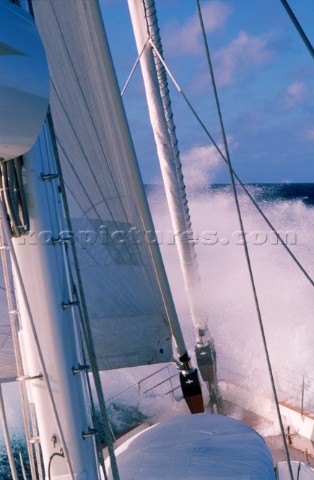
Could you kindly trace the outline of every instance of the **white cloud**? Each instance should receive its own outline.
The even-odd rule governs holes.
[[[214,146],[197,146],[180,155],[183,166],[183,171],[186,184],[196,184],[210,182],[213,178],[219,165],[223,163],[223,161]],[[223,148],[220,145],[219,148]]]
[[[288,86],[284,95],[284,106],[289,109],[290,108],[294,107],[303,103],[307,97],[308,95],[306,84],[302,82],[297,81]]]
[[[234,82],[236,74],[240,71],[247,70],[254,66],[260,66],[270,61],[273,57],[274,53],[269,47],[269,42],[272,36],[271,34],[263,34],[259,36],[253,36],[244,31],[241,31],[238,36],[225,47],[215,52],[214,59],[217,66],[217,83],[221,85],[228,85]]]
[[[314,127],[309,129],[305,132],[305,134],[306,138],[312,140],[314,140]]]
[[[201,54],[203,50],[201,38],[201,34],[198,16],[199,15],[195,14],[179,26],[177,21],[173,21],[167,24],[164,31],[163,38],[163,42],[167,44],[167,49],[176,53],[177,54],[185,54],[196,55]],[[232,13],[232,9],[230,5],[219,0],[215,0],[202,5],[202,12],[206,33],[211,33],[224,27],[228,19]]]

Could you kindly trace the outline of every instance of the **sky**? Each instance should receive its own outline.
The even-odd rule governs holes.
[[[314,179],[314,62],[279,0],[202,0],[201,4],[210,51],[214,69],[233,167],[245,183],[312,183]],[[217,143],[221,145],[221,138],[206,59],[196,12],[195,0],[155,0],[166,63]],[[229,183],[227,168],[189,110],[184,101],[171,84],[170,91],[185,178],[187,183]],[[161,183],[161,176],[147,110],[140,70],[138,67],[123,97],[143,177],[145,183]],[[120,85],[122,89],[137,56],[126,0],[100,0],[104,20]],[[294,11],[310,41],[314,44],[314,0],[290,0],[289,4]]]

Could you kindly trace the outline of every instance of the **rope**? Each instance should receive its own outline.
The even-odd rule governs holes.
[[[237,180],[247,196],[268,225],[273,231],[277,238],[309,282],[314,288],[314,281],[293,253],[290,248],[286,245],[284,240],[275,228],[249,192],[244,184],[233,168],[232,169],[233,175]],[[181,94],[191,111],[209,139],[223,160],[227,165],[227,159],[210,133],[204,123],[199,116],[186,95],[175,79],[164,60],[159,54],[157,48],[156,50],[157,54],[161,60],[167,72],[179,93]],[[154,44],[150,39],[150,43],[153,48],[155,48]]]
[[[123,96],[128,86],[131,79],[138,64],[142,56],[147,45],[149,40],[149,36],[148,36],[141,51],[136,60],[126,81],[126,82],[121,92],[121,97]]]
[[[234,173],[232,168],[230,155],[220,105],[213,68],[210,56],[208,44],[200,5],[199,0],[196,0],[197,9],[203,37],[206,54],[215,100],[225,152],[231,182],[234,196],[239,224],[243,239],[243,243],[248,270],[259,324],[270,378],[280,428],[291,479],[294,480],[290,458],[288,447],[280,411],[278,398],[272,369],[264,327],[255,282],[247,241],[245,236],[245,232],[243,220],[239,202]]]
[[[52,461],[55,457],[59,456],[58,457],[64,458],[64,455],[65,454],[56,452],[52,454],[49,460],[48,469],[48,480],[51,480],[51,469]]]
[[[314,60],[314,49],[306,35],[288,3],[287,0],[280,0],[283,6],[287,12],[289,16],[297,30],[312,57]]]

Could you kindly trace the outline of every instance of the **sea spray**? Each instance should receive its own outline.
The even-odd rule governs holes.
[[[235,385],[233,400],[244,408],[251,409],[271,419],[276,419],[269,377],[248,273],[231,190],[227,184],[218,186],[196,187],[189,192],[192,224],[204,290],[204,301],[218,354],[218,373],[222,388],[228,388],[228,396]],[[313,412],[314,408],[314,376],[312,372],[314,331],[312,320],[314,301],[312,287],[281,245],[275,234],[259,215],[247,197],[240,193],[240,200],[261,310],[279,399]],[[251,185],[249,189],[284,240],[307,270],[314,277],[313,250],[311,239],[311,228],[314,218],[314,185],[281,185]],[[162,187],[152,185],[148,191],[156,229],[169,280],[189,351],[193,353],[195,342],[195,333],[190,317],[182,278],[180,272],[174,237]],[[104,373],[104,382],[119,390],[119,378],[129,385],[136,385],[139,380],[159,368],[155,366],[130,369],[119,377],[112,372]],[[170,416],[177,413],[177,404],[170,395],[166,401],[161,391],[156,389],[154,398],[143,400],[147,409],[145,413],[157,417],[163,411]],[[154,378],[155,385],[163,381],[159,372]],[[277,433],[277,424],[270,433]],[[132,397],[137,398],[134,386]]]
[[[190,206],[195,240],[204,292],[204,300],[218,355],[218,373],[223,385],[231,390],[233,385],[241,387],[236,391],[235,401],[245,408],[255,407],[267,416],[272,414],[272,396],[253,299],[230,187],[226,186],[190,187]],[[286,400],[300,407],[303,398],[304,409],[314,412],[314,353],[313,349],[314,339],[313,315],[314,299],[312,287],[276,240],[276,236],[265,223],[245,196],[240,193],[240,200],[261,310],[265,326],[265,330],[280,400]],[[160,365],[102,372],[105,395],[108,401],[110,418],[116,426],[126,428],[138,420],[138,415],[144,415],[148,421],[157,421],[167,417],[185,413],[185,405],[179,401],[180,392],[177,388],[175,366],[169,372]],[[314,221],[314,185],[249,185],[250,192],[256,198],[274,226],[281,232],[288,245],[313,278],[314,274],[312,228]],[[193,326],[191,322],[169,217],[162,187],[154,186],[148,188],[149,198],[164,260],[176,305],[190,352],[194,351],[195,337]],[[20,408],[16,409],[18,390],[16,386],[4,385],[6,407],[11,428],[17,449],[25,447],[22,438],[23,429]],[[8,468],[2,437],[0,435],[1,449],[0,463],[2,470]],[[155,370],[160,372],[142,382],[143,378],[150,376]],[[163,383],[157,388],[153,388],[157,383]],[[131,410],[122,406],[132,406]]]
[[[219,377],[235,381],[247,390],[249,399],[253,395],[260,399],[271,398],[270,385],[253,298],[231,191],[228,185],[206,189],[193,188],[190,203],[194,235],[211,329],[215,339],[218,356]],[[314,302],[312,286],[296,266],[283,248],[277,241],[276,237],[245,196],[240,193],[240,200],[257,289],[272,363],[281,400],[291,401],[295,404],[301,401],[303,374],[307,381],[304,402],[306,408],[313,408],[314,380],[312,385],[314,354],[312,347],[314,336],[312,317]],[[261,185],[248,187],[257,196],[264,210],[273,224],[281,233],[287,244],[312,276],[314,276],[313,249],[311,242],[311,227],[314,219],[313,198],[314,190],[312,185],[285,185]],[[175,246],[163,243],[161,247],[174,297],[189,344],[192,349],[194,338],[183,288],[178,276]],[[151,196],[156,229],[164,231],[171,229],[165,206],[156,200],[157,191]]]

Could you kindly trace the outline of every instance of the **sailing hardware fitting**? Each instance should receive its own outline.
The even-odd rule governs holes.
[[[35,436],[35,437],[30,438],[29,443],[34,444],[39,444],[40,442],[40,438],[39,436]]]
[[[92,428],[88,427],[88,430],[86,432],[82,431],[82,436],[83,440],[84,440],[89,437],[97,435],[99,433],[97,429]]]
[[[89,371],[90,370],[90,366],[88,365],[82,365],[78,364],[78,367],[72,367],[72,371],[73,375],[75,375],[79,373],[84,373]]]
[[[179,358],[181,368],[180,375],[180,383],[183,395],[184,398],[192,414],[195,413],[204,413],[204,406],[201,388],[197,369],[192,367],[190,363],[190,358],[187,352]]]
[[[63,310],[65,310],[69,308],[71,308],[75,306],[78,306],[79,305],[79,301],[74,301],[66,303],[62,302],[62,306]]]
[[[51,441],[54,447],[55,448],[57,441],[57,435],[55,434],[51,434]]]
[[[43,379],[43,374],[41,373],[36,374],[38,375],[29,375],[21,376],[16,378],[17,381],[27,381],[39,379]]]
[[[52,237],[51,242],[53,245],[65,243],[68,243],[72,241],[73,240],[69,237],[61,238],[63,237],[59,237],[57,238],[53,238]]]
[[[42,173],[41,176],[41,177],[44,182],[46,180],[50,181],[56,179],[57,179],[61,176],[60,175],[59,173],[50,173],[46,174]]]

